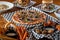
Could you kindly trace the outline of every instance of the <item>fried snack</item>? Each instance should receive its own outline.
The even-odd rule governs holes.
[[[42,3],[53,3],[53,0],[42,0]]]
[[[0,34],[4,34],[6,30],[1,27],[0,28]]]
[[[21,40],[25,40],[28,35],[28,33],[26,29],[27,28],[20,26],[22,27],[17,27],[14,23],[10,22],[8,22],[5,26],[6,31],[7,30],[9,26],[9,25],[13,24],[11,25],[15,27],[14,28],[17,32],[19,37],[17,37]]]
[[[60,32],[60,25],[56,25],[56,30],[57,28]]]
[[[45,21],[43,25],[44,25],[44,27],[48,26],[48,25]]]
[[[35,32],[39,34],[42,34],[42,30],[38,29],[35,29]]]
[[[0,27],[4,28],[4,27],[7,22],[0,14]]]
[[[18,3],[22,6],[27,6],[30,2],[30,0],[17,0]]]
[[[43,29],[42,34],[47,34],[47,32],[48,31],[44,30]]]
[[[52,34],[54,31],[55,30],[48,30],[48,33]]]
[[[0,14],[0,34],[4,34],[6,30],[5,28],[4,30],[5,25],[7,22]]]
[[[56,23],[50,20],[46,21],[48,22],[44,22],[44,26],[55,26],[56,24]]]
[[[19,36],[19,39],[22,40],[22,34],[19,32],[22,32],[18,30],[20,30],[18,27],[16,28]]]
[[[27,32],[25,32],[22,40],[26,40],[27,34],[28,36]]]
[[[22,40],[26,40],[26,37],[28,37],[28,33],[25,27],[19,26],[21,27],[16,27],[18,35],[19,35],[19,39]]]
[[[9,26],[12,25],[15,31],[16,29],[16,25],[15,24],[11,22],[7,22],[4,28],[7,30],[8,30]]]
[[[47,23],[49,24],[47,25],[55,26],[56,24],[56,23],[50,20],[49,19]]]
[[[25,10],[21,10],[21,11],[15,13],[12,18],[14,22],[24,24],[28,24],[29,25],[41,23],[45,21],[46,17],[46,15],[40,12],[39,12],[32,10],[27,10],[29,11]]]

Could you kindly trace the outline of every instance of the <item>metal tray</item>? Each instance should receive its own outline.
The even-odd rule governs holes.
[[[9,21],[12,21],[12,16],[14,15],[15,12],[17,12],[15,11],[15,12],[7,13],[2,15],[5,19]],[[48,17],[46,18],[46,22],[47,20],[50,20],[57,23],[60,24],[60,22],[58,21],[59,20],[47,14],[44,11],[43,14],[45,14]],[[55,39],[54,40],[60,40],[60,32],[58,31],[52,35]],[[42,12],[42,11],[39,10],[40,10],[34,7],[31,8],[25,9],[24,10],[35,10],[35,11]],[[25,27],[29,28],[29,27],[40,26],[40,24],[35,24],[35,25],[24,25]],[[17,26],[21,26],[21,24],[16,24]],[[29,30],[32,34],[31,29]],[[31,36],[31,40],[33,40]],[[19,11],[19,10],[18,10]],[[23,26],[23,25],[22,25]],[[34,39],[35,40],[35,39]],[[37,40],[37,39],[36,40]]]
[[[24,8],[28,8],[35,4],[37,2],[33,1],[29,1],[31,2],[26,6],[24,7],[20,5],[15,1],[16,2],[13,2],[16,7]]]
[[[25,9],[23,10],[33,10],[44,13],[47,17],[46,20],[47,22],[47,19],[54,21],[52,22],[58,22],[56,23],[60,24],[60,22],[58,21],[59,20],[51,16],[46,13],[41,11],[38,9],[34,7],[31,8]],[[16,11],[15,12],[7,13],[3,15],[4,18],[9,21],[12,21],[12,17]],[[42,25],[40,23],[38,24],[30,25],[26,25],[26,24],[22,26],[28,27],[26,28],[31,27]],[[20,25],[22,24],[18,24],[16,25]],[[19,9],[18,11],[20,11]]]
[[[55,32],[59,31],[55,29],[57,28],[53,27],[49,27],[49,28],[53,28],[54,32],[54,33],[50,34],[45,35],[47,34],[39,34],[34,31],[35,29],[34,27],[32,30],[33,36],[37,39],[39,39],[45,37],[54,39],[56,39],[51,36],[54,35]],[[39,27],[35,27],[40,30],[46,29],[44,28],[46,27],[43,28],[42,29],[40,25]],[[42,25],[42,27],[43,27],[43,26]]]
[[[40,4],[36,6],[35,7],[45,12],[51,13],[55,11],[60,8],[60,6],[54,4],[52,5],[55,5],[55,9],[49,11],[43,10],[40,8],[42,4]]]

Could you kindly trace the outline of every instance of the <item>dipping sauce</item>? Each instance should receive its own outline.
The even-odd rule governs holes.
[[[22,6],[27,6],[30,2],[30,0],[16,0],[18,1],[16,2]]]
[[[15,36],[17,34],[13,33],[9,33],[5,35],[11,36]]]
[[[0,4],[0,10],[4,10],[8,8],[8,6],[3,4]]]

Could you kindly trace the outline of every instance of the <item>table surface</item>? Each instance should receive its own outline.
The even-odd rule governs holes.
[[[0,13],[1,16],[2,14],[11,12],[16,11],[22,8],[14,7],[13,8],[7,11]],[[32,6],[36,6],[40,4],[41,4],[42,0],[32,0],[36,2],[36,4]],[[54,0],[54,4],[60,5],[60,0]],[[1,1],[3,1],[14,2],[14,0],[0,0]],[[55,13],[50,13],[52,14],[48,14],[50,15],[56,18],[58,18],[53,14]]]

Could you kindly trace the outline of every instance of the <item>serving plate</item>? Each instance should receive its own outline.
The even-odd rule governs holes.
[[[14,4],[6,1],[0,1],[0,5],[2,5],[3,4],[8,6],[8,8],[4,10],[0,10],[0,12],[8,10],[14,7]]]
[[[52,4],[56,6],[55,7],[53,10],[47,10],[49,11],[45,10],[42,10],[40,7],[43,5],[41,4],[40,4],[36,6],[35,7],[45,12],[51,13],[55,11],[60,8],[60,6],[54,4]]]
[[[29,1],[31,2],[26,6],[24,7],[20,5],[15,1],[16,2],[13,2],[16,7],[24,8],[28,8],[35,4],[37,2],[33,1]]]

